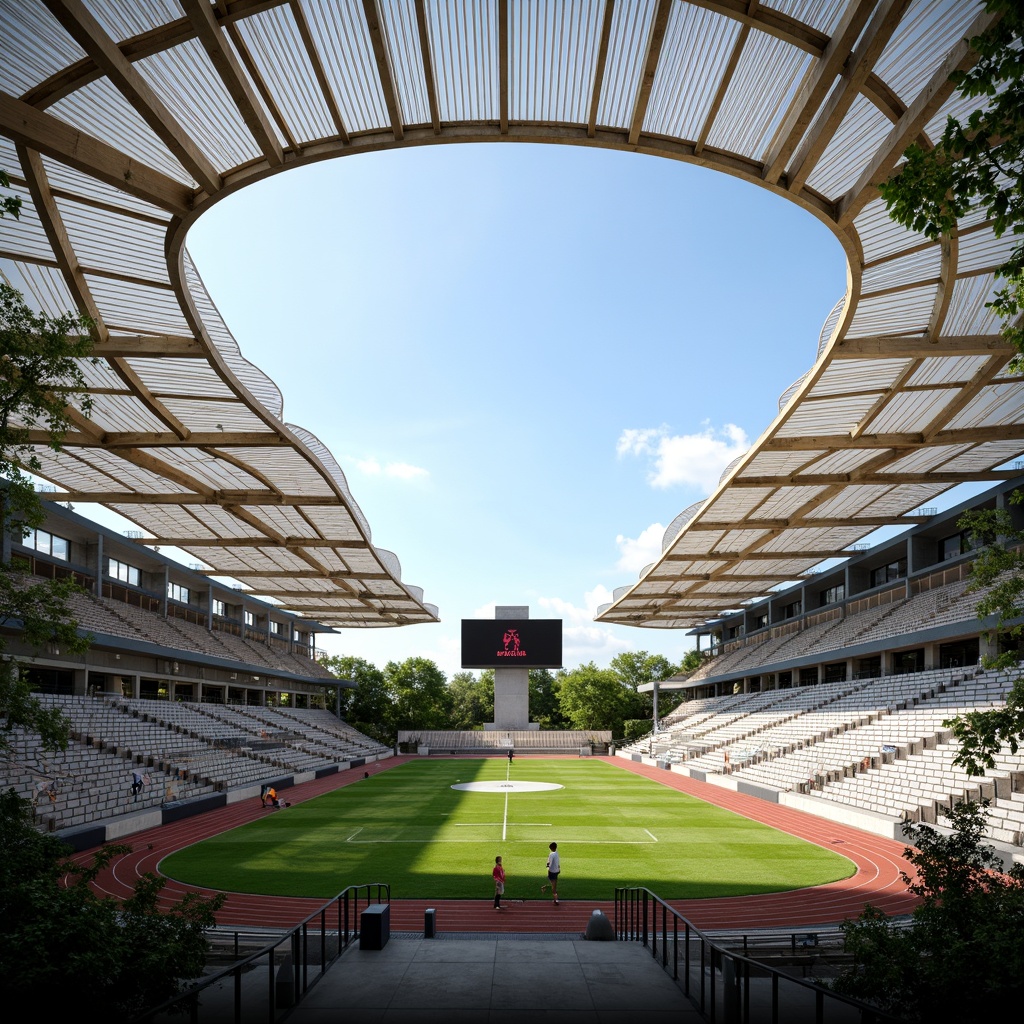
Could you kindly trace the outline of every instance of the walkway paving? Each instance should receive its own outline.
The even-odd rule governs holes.
[[[573,1024],[704,1024],[701,1016],[672,979],[640,944],[548,938],[518,939],[492,936],[454,939],[392,938],[381,951],[351,949],[321,978],[287,1019],[289,1024],[418,1024],[539,1024],[546,1021]]]

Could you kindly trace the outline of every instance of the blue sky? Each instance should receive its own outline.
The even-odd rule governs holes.
[[[509,143],[426,147],[347,158],[291,171],[232,195],[205,215],[189,234],[188,250],[243,353],[278,383],[284,396],[284,419],[313,431],[336,456],[380,546],[397,553],[406,583],[419,585],[443,622],[396,629],[348,630],[321,640],[329,653],[359,655],[379,666],[417,654],[433,659],[449,676],[458,669],[461,619],[493,616],[494,604],[528,605],[531,617],[564,619],[564,665],[606,664],[622,650],[645,650],[678,661],[694,643],[682,632],[595,624],[594,610],[657,556],[664,529],[682,509],[710,493],[722,470],[772,422],[780,396],[814,361],[820,327],[846,287],[846,258],[825,225],[787,201],[736,178],[668,160],[609,151]]]

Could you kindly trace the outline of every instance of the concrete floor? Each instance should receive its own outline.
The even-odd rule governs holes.
[[[392,937],[381,950],[349,949],[288,1016],[288,1024],[522,1024],[549,1022],[574,1024],[703,1024],[703,1019],[676,984],[642,945],[581,939],[484,937],[435,939]]]

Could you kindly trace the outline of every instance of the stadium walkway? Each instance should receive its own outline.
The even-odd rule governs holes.
[[[852,877],[818,887],[758,896],[676,901],[672,905],[701,930],[803,929],[837,924],[861,913],[867,903],[889,914],[908,914],[916,904],[899,874],[906,867],[902,843],[640,763],[609,757],[602,760],[817,844],[836,849],[857,864]],[[613,902],[562,900],[557,908],[544,899],[511,905],[505,913],[494,912],[489,895],[485,900],[391,900],[391,932],[422,933],[426,907],[436,907],[438,933],[491,933],[512,935],[553,934],[583,936],[592,910],[597,909],[614,918]],[[129,895],[137,879],[147,871],[158,875],[161,858],[181,848],[249,821],[261,811],[255,798],[131,836],[126,841],[134,851],[118,859],[96,879],[97,890],[119,898]],[[217,919],[221,927],[279,929],[291,927],[317,911],[325,901],[317,899],[278,897],[230,893]],[[364,766],[304,783],[282,792],[293,804],[363,779]],[[191,888],[169,879],[161,896],[165,907],[175,903]],[[385,771],[416,757],[408,754],[370,765],[372,772]],[[83,851],[74,860],[89,861],[91,851]]]

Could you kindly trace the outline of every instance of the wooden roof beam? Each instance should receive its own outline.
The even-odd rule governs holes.
[[[425,9],[425,0],[415,0],[415,9],[420,52],[425,81],[425,86],[433,131],[435,135],[440,134],[441,129],[436,78],[434,69]]]
[[[864,31],[858,47],[846,62],[841,79],[834,87],[796,150],[787,174],[786,187],[793,193],[799,193],[863,87],[883,50],[897,27],[911,0],[882,0]]]
[[[642,130],[664,41],[664,37],[674,0],[658,0],[657,7],[653,16],[638,89],[635,101],[628,134],[629,144],[634,146],[638,143]]]
[[[787,161],[840,74],[875,4],[873,0],[862,0],[849,6],[819,60],[811,68],[778,129],[767,153],[763,180],[771,184],[777,184],[784,171]]]
[[[595,71],[587,122],[587,134],[591,139],[595,136],[598,113],[606,69],[608,52],[615,5],[615,0],[606,0],[602,22],[595,65]]]
[[[390,55],[384,33],[378,0],[363,0],[363,11],[376,63],[379,79],[393,134],[396,141],[401,141],[404,136],[404,125],[398,91]]]
[[[81,0],[44,0],[45,5],[62,26],[90,56],[110,81],[140,115],[185,168],[209,195],[215,195],[223,185],[220,174],[178,122],[152,88],[124,55]]]
[[[283,151],[268,117],[233,50],[226,44],[215,15],[215,10],[207,0],[179,0],[209,58],[239,111],[242,118],[270,166],[279,168],[284,162]]]
[[[917,138],[925,126],[957,88],[949,79],[954,72],[967,70],[977,62],[978,56],[971,48],[969,40],[981,34],[1000,16],[986,11],[981,13],[967,30],[965,36],[950,52],[921,92],[895,124],[872,160],[855,183],[836,205],[836,221],[840,228],[846,228],[864,207],[877,193],[877,186],[886,180],[900,161],[909,144]]]
[[[177,216],[184,216],[191,210],[194,196],[191,188],[137,161],[104,142],[75,129],[66,122],[42,111],[0,90],[0,131],[18,144],[42,154]]]

